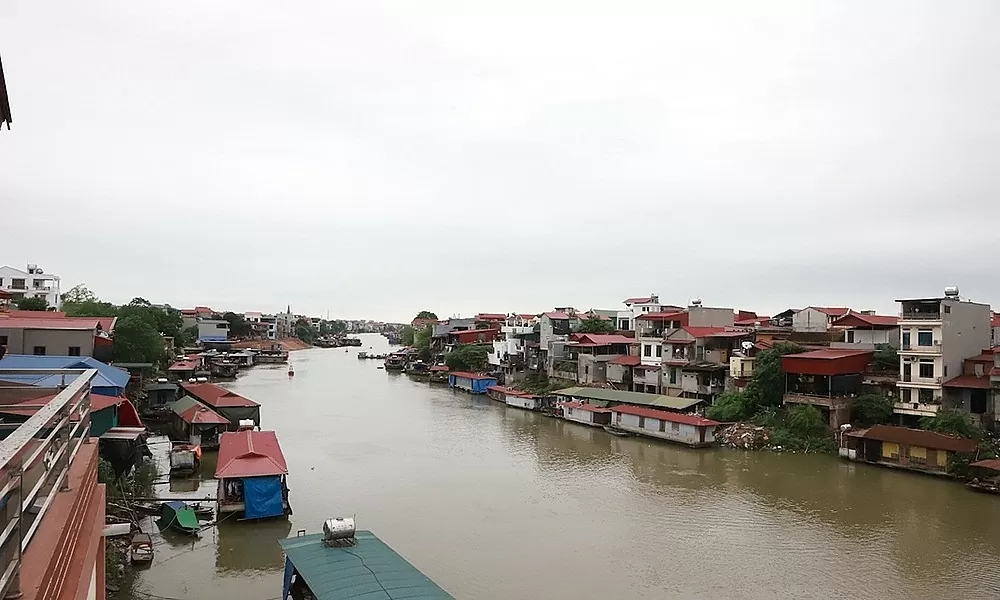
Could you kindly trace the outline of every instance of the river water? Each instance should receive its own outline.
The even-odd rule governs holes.
[[[197,540],[171,535],[157,538],[155,564],[132,579],[120,598],[155,598],[269,600],[280,596],[283,557],[275,540],[303,529],[318,533],[325,518],[356,514],[359,528],[370,529],[457,598],[486,600],[674,598],[823,599],[847,595],[855,599],[1000,599],[1000,497],[974,493],[957,484],[927,476],[844,462],[834,457],[711,449],[693,450],[645,439],[612,437],[601,430],[549,418],[379,369],[376,361],[357,360],[356,349],[309,349],[293,353],[294,379],[281,367],[256,367],[229,387],[262,404],[262,427],[276,430],[290,467],[289,485],[294,514],[287,522],[223,523]],[[214,496],[214,482],[192,480],[161,485],[162,495]],[[380,353],[388,349],[383,337],[363,336],[365,349]],[[207,478],[214,470],[213,454],[202,465]]]

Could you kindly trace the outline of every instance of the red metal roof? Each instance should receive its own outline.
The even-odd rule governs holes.
[[[96,330],[100,320],[96,318],[37,318],[33,317],[29,318],[6,317],[0,319],[0,328],[19,329],[42,329],[65,330]]]
[[[490,321],[505,321],[507,317],[505,314],[497,313],[480,313],[475,316],[475,320]]]
[[[500,392],[517,397],[530,398],[541,398],[542,396],[524,391],[511,388],[499,385],[488,386],[487,390]]]
[[[873,351],[842,349],[822,349],[796,354],[789,354],[782,357],[782,370],[786,373],[817,375],[838,375],[863,373],[873,355]]]
[[[694,327],[686,326],[682,328],[695,338],[722,337],[741,337],[749,335],[751,333],[744,329],[734,329],[730,327],[719,326],[711,327]],[[669,338],[667,341],[670,342]]]
[[[472,380],[495,379],[494,377],[468,372],[450,372],[448,376],[452,376],[470,379]]]
[[[735,326],[753,326],[757,324],[768,324],[770,320],[770,317],[764,316],[735,320],[734,323]]]
[[[21,318],[58,318],[56,319],[66,318],[66,313],[61,311],[41,311],[21,310],[16,309],[6,312],[10,317]]]
[[[987,459],[974,462],[969,464],[970,467],[981,467],[986,468],[991,470],[1000,471],[1000,459]]]
[[[599,407],[585,403],[570,401],[566,401],[562,402],[558,402],[557,406],[582,410],[590,412],[601,413],[607,413],[611,412],[611,409]]]
[[[830,316],[838,317],[841,316],[846,315],[852,310],[848,307],[824,307],[810,306],[806,308],[811,308],[820,312],[822,312]]]
[[[679,321],[682,326],[686,326],[688,322],[689,317],[688,313],[683,311],[680,312],[674,311],[668,312],[656,312],[644,313],[636,317],[636,320],[665,321]]]
[[[196,384],[186,383],[182,383],[181,386],[186,392],[197,399],[206,403],[215,408],[236,407],[252,407],[259,406],[259,404],[231,391],[214,384],[208,383],[200,383]]]
[[[858,313],[852,312],[834,321],[834,325],[861,328],[893,328],[897,326],[898,322],[898,317],[894,316],[874,315],[867,315]]]
[[[630,366],[640,365],[641,361],[641,356],[621,356],[612,360],[611,363],[616,364]]]
[[[518,314],[517,316],[525,320],[531,320],[535,319],[539,315],[531,314]]]
[[[628,298],[623,301],[623,304],[629,305],[634,304],[642,304],[651,303],[653,297],[637,297],[635,298]]]
[[[176,361],[166,370],[171,371],[187,371],[196,369],[200,364],[200,359],[194,358],[195,359],[190,358],[182,360]]]
[[[564,312],[548,312],[543,315],[554,320],[566,320],[571,318],[570,315]]]
[[[621,405],[610,408],[612,412],[635,415],[665,421],[705,427],[714,427],[721,424],[716,421],[696,416],[686,415],[678,413],[638,406]]]
[[[449,371],[449,367],[445,365],[432,365],[429,369],[430,371],[435,372],[444,372]]]
[[[875,425],[856,437],[880,441],[910,445],[914,445],[930,449],[940,449],[955,452],[975,452],[978,446],[976,440],[957,436],[953,436],[930,431],[885,425]]]
[[[979,378],[973,374],[967,374],[955,377],[944,382],[943,386],[953,388],[978,389],[991,389],[991,383],[989,373]]]
[[[615,344],[630,344],[635,343],[634,339],[618,334],[574,334],[575,341],[579,342],[579,345],[586,345],[603,346]]]
[[[288,474],[287,464],[274,431],[262,431],[244,430],[244,431],[224,433],[220,438],[220,445],[215,478],[238,478]]]
[[[995,327],[1000,327],[1000,313],[995,313],[992,318],[992,326]]]
[[[230,421],[207,407],[200,405],[195,405],[178,415],[182,420],[190,424],[229,424]]]

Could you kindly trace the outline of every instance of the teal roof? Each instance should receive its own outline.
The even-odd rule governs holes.
[[[571,387],[550,392],[554,395],[587,399],[587,400],[619,403],[679,410],[685,410],[704,401],[704,400],[637,392],[585,387]]]
[[[329,547],[323,543],[323,533],[288,538],[279,541],[288,560],[305,580],[317,600],[349,600],[353,599],[372,600],[455,600],[451,596],[394,551],[370,531],[357,531],[357,542],[354,546],[338,547]]]

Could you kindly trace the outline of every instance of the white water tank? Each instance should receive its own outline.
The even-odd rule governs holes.
[[[945,288],[944,293],[946,297],[958,297],[960,294],[958,286],[949,286]]]
[[[338,517],[326,520],[323,525],[324,542],[329,542],[339,540],[347,540],[355,537],[356,527],[354,517]]]

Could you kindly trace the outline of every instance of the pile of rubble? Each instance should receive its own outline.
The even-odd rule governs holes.
[[[744,449],[760,449],[768,446],[770,441],[770,436],[769,432],[766,428],[747,423],[736,423],[722,429],[717,433],[716,438],[719,444],[724,447]]]

